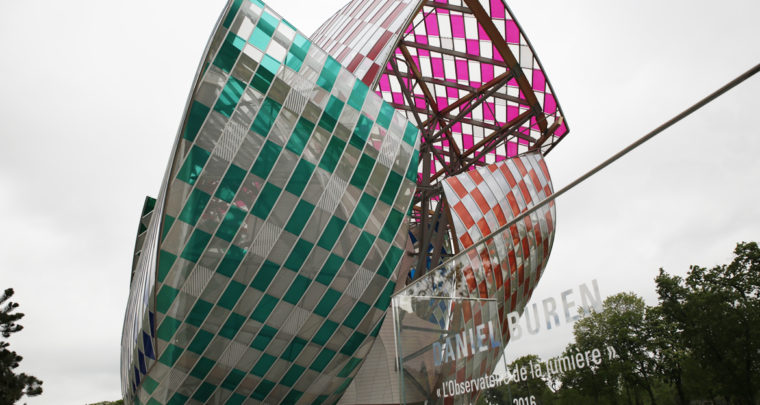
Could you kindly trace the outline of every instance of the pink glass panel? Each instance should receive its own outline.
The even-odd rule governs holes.
[[[486,32],[480,24],[478,24],[478,31],[479,39],[484,40],[489,40],[489,38]]]
[[[426,109],[427,106],[425,101],[424,98],[419,97],[415,97],[415,106],[418,108],[422,109]]]
[[[469,135],[462,135],[462,145],[464,150],[466,150],[474,146],[473,136]]]
[[[495,118],[492,112],[493,110],[494,112],[494,105],[491,103],[486,102],[485,104],[484,102],[483,115],[484,119],[489,120],[495,120]]]
[[[466,46],[467,52],[468,54],[477,55],[480,53],[479,44],[478,40],[472,39],[466,39]]]
[[[391,89],[388,75],[383,75],[385,76],[382,76],[379,82],[379,86],[381,91],[387,92],[391,91]]]
[[[439,78],[444,78],[444,72],[443,63],[442,59],[434,57],[431,60],[433,75],[434,77]]]
[[[450,18],[451,24],[452,34],[454,38],[465,38],[465,32],[464,25],[463,16],[459,15],[451,15]]]
[[[456,60],[457,79],[461,80],[468,80],[469,76],[468,71],[468,65],[467,61],[463,60]]]
[[[506,38],[505,38],[508,43],[519,44],[519,39],[520,33],[517,24],[512,20],[507,20],[506,23]]]
[[[567,127],[565,123],[563,122],[557,129],[554,134],[558,137],[560,137],[566,134],[567,132]]]
[[[519,112],[518,107],[509,105],[511,106],[507,106],[507,120],[510,121],[516,118],[519,114]]]
[[[507,152],[508,156],[512,157],[517,155],[517,144],[513,142],[507,142]]]
[[[501,55],[496,48],[492,46],[492,49],[493,59],[500,62],[503,62],[503,59]]]
[[[488,82],[494,78],[494,72],[493,65],[481,64],[481,77],[484,82]]]
[[[545,98],[544,107],[544,111],[549,114],[551,114],[555,113],[557,109],[556,104],[556,102],[554,96],[550,94],[546,94]]]
[[[491,7],[491,17],[495,19],[504,19],[505,17],[505,11],[503,3],[499,0],[492,0],[490,1]]]
[[[544,91],[545,87],[545,77],[542,71],[537,69],[533,71],[533,89],[540,91]]]
[[[436,15],[435,13],[431,13],[431,14],[427,16],[425,20],[425,24],[427,31],[428,35],[437,36],[439,35],[438,27],[437,22]]]

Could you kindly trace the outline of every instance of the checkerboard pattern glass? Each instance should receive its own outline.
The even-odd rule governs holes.
[[[405,214],[409,211],[415,184],[419,142],[417,129],[333,58],[258,0],[231,0],[219,22],[200,68],[161,192],[149,211],[143,214],[123,338],[122,376],[124,396],[128,403],[145,404],[220,403],[335,403],[351,382],[371,347],[390,301],[407,238]]]
[[[393,296],[426,295],[490,300],[488,312],[506,345],[509,338],[505,313],[524,309],[545,267],[554,238],[555,208],[552,202],[504,231],[495,231],[553,193],[544,157],[570,130],[535,52],[503,0],[353,0],[330,18],[309,39],[259,0],[228,0],[203,56],[158,197],[146,198],[135,244],[130,291],[122,340],[122,389],[127,404],[246,403],[336,403],[348,391],[356,395],[358,382],[373,378],[362,366],[367,356],[384,356],[373,342],[392,328],[386,317]],[[450,307],[434,305],[414,315],[443,327],[452,321]],[[458,363],[451,373],[491,372],[496,359],[488,356],[473,363]],[[473,248],[406,286],[407,275],[437,266],[455,250]],[[383,403],[399,401],[397,387],[388,387],[396,397],[362,391]],[[461,310],[459,324],[474,326],[476,311]]]
[[[512,311],[522,313],[546,266],[554,238],[556,214],[553,200],[509,228],[499,229],[552,194],[552,186],[546,165],[540,153],[529,153],[448,178],[444,181],[444,192],[451,205],[454,228],[461,248],[473,248],[423,276],[397,293],[394,299],[401,303],[413,297],[458,297],[477,300],[494,300],[496,315],[491,315],[497,333],[505,345],[510,339],[507,316]],[[471,328],[483,323],[474,312],[462,314],[445,305],[431,305],[433,301],[418,302],[413,315],[446,329],[453,322],[459,322]],[[501,351],[490,351],[491,358],[472,359],[462,362],[455,362],[456,367],[440,369],[444,381],[456,377],[462,381],[492,373]],[[424,336],[418,339],[408,335],[403,353],[413,353],[426,348],[425,343],[415,347],[414,342],[427,342],[432,338]],[[412,378],[423,384],[425,378],[420,367],[410,363]],[[428,393],[430,398],[436,397],[432,388]]]
[[[425,126],[438,120],[444,120],[433,128],[439,133],[431,143],[438,152],[430,167],[422,167],[436,177],[444,173],[444,168],[456,162],[450,155],[465,154],[474,157],[474,162],[492,163],[524,153],[536,145],[547,154],[569,131],[551,85],[530,43],[503,0],[439,0],[433,1],[382,0],[350,2],[322,25],[312,37],[315,43],[327,51],[392,105],[406,113],[412,122],[416,114]],[[501,130],[512,133],[496,147],[484,149],[484,142]],[[478,19],[474,7],[480,7],[487,16],[488,23]]]
[[[460,248],[472,248],[467,253],[458,256],[441,267],[407,286],[400,294],[413,295],[429,294],[446,296],[453,293],[457,296],[479,298],[497,298],[502,316],[512,311],[521,312],[537,284],[546,265],[554,238],[556,218],[556,210],[553,200],[507,229],[498,230],[516,217],[550,196],[553,192],[552,185],[545,162],[539,153],[531,153],[470,171],[458,176],[447,178],[444,184],[444,192],[451,206],[451,213]],[[502,332],[508,340],[507,320],[502,318]]]

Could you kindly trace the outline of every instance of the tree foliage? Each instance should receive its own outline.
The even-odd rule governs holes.
[[[685,279],[669,275],[662,268],[656,279],[663,317],[674,326],[673,330],[681,336],[682,345],[688,349],[693,359],[710,379],[716,395],[734,403],[756,404],[760,387],[760,250],[756,242],[748,243],[739,243],[734,251],[735,257],[731,264],[715,266],[709,269],[693,265]]]
[[[487,390],[478,403],[483,404],[506,405],[512,405],[511,398],[520,398],[533,397],[537,399],[537,403],[543,403],[553,397],[553,392],[551,388],[552,381],[545,376],[541,378],[529,378],[516,383],[511,383],[501,388]],[[522,368],[529,369],[532,364],[536,364],[541,361],[538,355],[527,355],[517,359],[508,366],[510,370],[514,370]]]
[[[655,280],[659,300],[656,306],[647,306],[641,297],[631,293],[619,293],[605,299],[602,309],[576,322],[574,326],[575,341],[568,345],[561,356],[570,356],[590,350],[612,348],[616,355],[592,366],[563,371],[554,377],[555,381],[542,380],[537,384],[548,389],[544,391],[528,382],[506,385],[486,392],[484,403],[503,404],[528,392],[541,392],[539,404],[664,404],[683,405],[703,401],[716,404],[760,405],[760,250],[756,242],[736,244],[732,263],[708,268],[692,266],[685,277],[671,275],[661,269]],[[517,360],[514,364],[523,361],[542,362],[538,356],[532,355]]]
[[[651,355],[652,347],[652,337],[648,326],[647,309],[643,299],[631,293],[620,293],[605,299],[601,312],[595,312],[574,324],[575,345],[568,348],[565,352],[583,352],[595,349],[604,350],[611,347],[617,355],[617,359],[607,359],[595,368],[584,368],[562,376],[562,384],[565,389],[573,388],[587,395],[592,395],[597,403],[603,399],[616,403],[621,396],[630,397],[638,402],[640,396],[645,393],[654,404],[653,381],[655,365]]]
[[[25,314],[15,311],[20,304],[8,301],[14,294],[13,289],[9,288],[4,291],[0,298],[0,335],[4,338],[0,342],[0,405],[12,405],[24,395],[31,396],[41,395],[42,391],[42,381],[25,373],[15,374],[14,369],[18,368],[20,363],[23,358],[14,351],[8,349],[10,344],[6,340],[13,334],[22,330],[23,326],[17,323]]]

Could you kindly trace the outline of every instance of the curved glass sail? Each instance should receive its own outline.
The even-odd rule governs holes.
[[[213,34],[195,85],[137,265],[124,329],[122,375],[124,396],[128,403],[238,403],[244,400],[271,403],[337,402],[356,375],[379,331],[402,267],[418,154],[418,129],[321,49],[260,1],[232,0]]]
[[[135,261],[122,342],[122,387],[126,403],[338,403],[349,391],[354,401],[394,402],[408,394],[428,398],[460,390],[456,379],[494,370],[498,353],[509,338],[504,314],[524,307],[544,269],[554,235],[555,213],[553,203],[502,231],[500,227],[551,194],[551,184],[543,157],[569,130],[534,52],[502,0],[350,2],[309,39],[259,0],[229,0],[202,58],[160,192],[151,211],[145,213],[135,248]],[[408,375],[401,386],[389,381],[387,397],[379,388],[361,391],[375,377],[400,371],[376,368],[392,352],[393,328],[409,321],[413,329],[426,322],[438,325],[418,339],[439,352],[432,360],[448,366],[424,377]],[[471,356],[446,357],[459,330],[468,330]],[[416,350],[402,353],[407,365],[433,372]],[[397,317],[387,323],[391,296],[398,291]]]
[[[402,403],[420,403],[426,400],[441,403],[448,398],[462,404],[474,402],[482,389],[491,388],[505,376],[495,376],[496,366],[510,337],[510,312],[522,313],[546,265],[554,235],[555,208],[551,202],[511,225],[512,220],[552,194],[551,184],[540,154],[534,152],[447,179],[444,191],[453,208],[454,226],[462,252],[426,274],[394,295],[394,324],[397,341],[396,347]]]

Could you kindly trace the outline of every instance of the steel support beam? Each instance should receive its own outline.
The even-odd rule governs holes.
[[[525,77],[517,60],[510,50],[506,42],[488,14],[478,0],[462,0],[471,11],[480,25],[489,37],[494,46],[512,71],[513,71],[519,87],[526,99],[538,117],[538,123],[541,133],[545,133],[547,129],[545,120],[540,119],[539,114],[542,115],[543,111],[537,99],[532,87]]]
[[[541,137],[538,141],[531,146],[530,151],[534,151],[539,149],[544,145],[542,144],[551,137],[559,126],[563,123],[563,117],[560,116],[548,129]]]
[[[474,150],[474,156],[469,161],[465,162],[464,166],[475,164],[484,156],[502,143],[502,141],[506,141],[509,137],[520,133],[518,131],[522,125],[532,117],[532,114],[528,114],[512,126],[505,126],[501,131],[497,131],[483,140],[490,140],[482,145],[481,148]]]
[[[399,45],[399,47],[409,68],[416,79],[429,105],[433,111],[433,115],[440,118],[440,115],[437,103],[435,98],[422,80],[422,75],[415,63],[408,50],[404,45]],[[452,158],[461,159],[461,153],[450,131],[446,131],[445,134],[449,143],[450,150],[452,154]],[[423,131],[423,135],[427,135]]]
[[[495,91],[511,79],[512,75],[511,71],[502,74],[487,82],[478,88],[471,88],[470,94],[468,94],[441,110],[441,114],[447,114],[473,98],[479,97],[483,93],[489,92],[489,96],[495,95]],[[491,88],[495,88],[496,90],[491,91]]]
[[[421,146],[421,151],[425,151],[426,149],[430,149],[430,152],[434,154],[436,158],[440,162],[443,167],[447,167],[448,165],[444,158],[439,151],[432,147],[429,143],[426,143]],[[396,76],[399,82],[402,92],[410,105],[414,105],[413,98],[407,87],[400,77]],[[425,132],[430,130],[424,126],[419,115],[419,111],[412,109],[410,110],[417,121],[418,126],[423,132],[423,137]],[[391,65],[395,68],[398,66],[394,58],[390,60]]]
[[[446,3],[437,2],[433,1],[427,1],[423,4],[430,7],[444,9],[461,12],[465,14],[472,14],[472,11],[466,7],[459,6]]]
[[[400,43],[407,47],[412,47],[416,48],[453,56],[488,64],[509,68],[509,67],[506,63],[492,59],[453,50],[435,46],[405,40]]]
[[[459,102],[465,98],[468,98],[467,102],[475,98],[475,102],[470,104],[468,107],[462,110],[445,126],[440,129],[439,132],[433,135],[432,139],[437,139],[437,138],[441,132],[448,130],[457,122],[462,120],[466,115],[484,102],[489,97],[495,93],[504,84],[506,84],[506,80],[501,79],[503,81],[491,83],[484,93],[478,92],[478,94],[471,94],[473,97],[464,97],[457,101]],[[495,125],[498,129],[501,126]]]
[[[466,166],[475,162],[481,157],[498,145],[499,142],[509,136],[513,130],[519,128],[522,124],[533,116],[533,111],[527,110],[517,117],[477,143],[470,148],[463,152],[461,166],[467,167]],[[477,155],[476,158],[469,161],[465,161],[466,158],[474,154],[483,147],[487,148]],[[432,176],[431,180],[435,180],[446,172],[440,170]],[[530,138],[531,142],[535,142],[535,139]],[[525,134],[519,134],[523,136]]]
[[[478,121],[467,118],[463,118],[458,121],[491,130],[497,130],[501,128],[501,126],[481,121]],[[424,110],[419,109],[415,107],[411,107],[404,105],[394,103],[390,103],[394,108],[398,109],[411,112],[415,111],[417,112],[424,113]],[[440,117],[450,121],[455,118],[453,115],[448,114]],[[428,119],[429,124],[426,127],[430,126],[430,122],[431,123],[437,122],[434,118],[433,120]]]
[[[470,92],[477,92],[482,86],[478,88],[456,82],[427,77],[422,77],[422,81],[426,83],[440,85],[446,87],[452,87],[460,90],[464,90]],[[517,97],[506,95],[508,94],[494,93],[493,97],[517,103],[525,106],[529,108],[532,108],[526,101]],[[397,72],[392,70],[386,69],[384,73],[397,76],[408,79],[415,79],[410,73]],[[505,73],[508,75],[507,81],[513,77],[511,70]],[[446,110],[445,108],[440,111]]]

